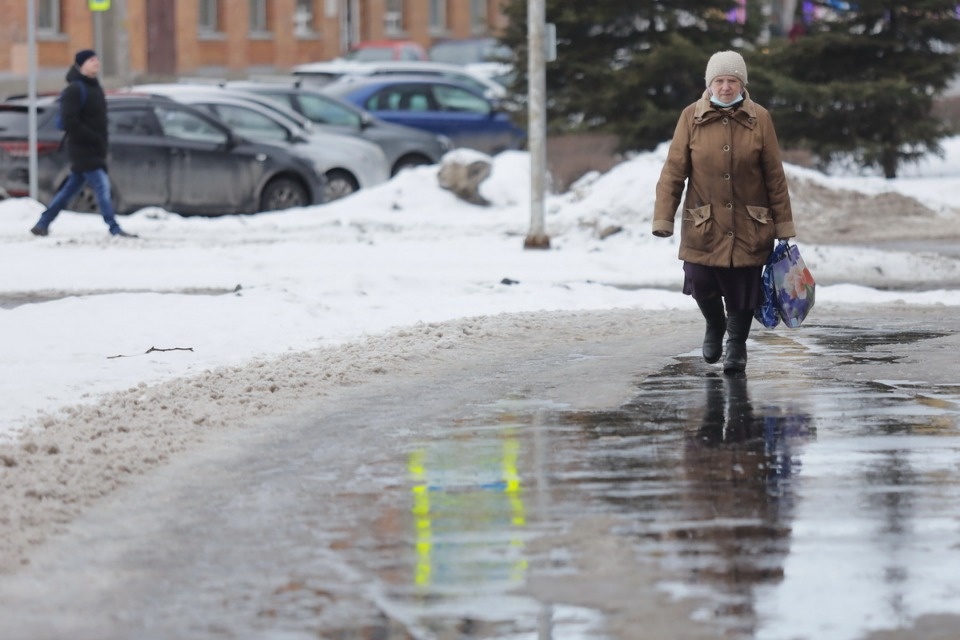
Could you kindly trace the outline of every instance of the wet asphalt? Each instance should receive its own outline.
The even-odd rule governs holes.
[[[5,638],[320,638],[348,640],[731,638],[839,640],[960,637],[960,381],[955,320],[945,313],[880,323],[867,312],[863,317],[824,318],[795,331],[753,329],[746,377],[728,377],[684,346],[636,377],[628,398],[606,407],[577,408],[532,383],[540,368],[577,360],[590,384],[601,385],[611,353],[563,349],[537,363],[505,362],[491,369],[428,375],[421,379],[359,391],[301,418],[280,420],[189,456],[123,492],[75,525],[70,536],[46,547],[27,572],[0,583]]]

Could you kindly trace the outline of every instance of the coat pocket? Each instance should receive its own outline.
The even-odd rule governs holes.
[[[747,205],[746,208],[749,215],[757,222],[761,224],[767,224],[771,222],[770,210],[766,207]]]
[[[712,217],[711,205],[705,205],[694,209],[685,209],[683,219],[687,221],[692,221],[695,227],[699,227]]]

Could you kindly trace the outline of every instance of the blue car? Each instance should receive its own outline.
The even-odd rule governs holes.
[[[507,114],[501,111],[496,103],[457,82],[433,77],[392,75],[367,77],[346,77],[320,87],[321,91],[335,96],[366,110],[379,119],[444,135],[451,139],[455,146],[475,149],[493,155],[502,151],[524,148],[527,134],[512,122]]]

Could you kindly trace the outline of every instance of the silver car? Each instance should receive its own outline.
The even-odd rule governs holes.
[[[449,137],[406,126],[389,123],[347,102],[314,89],[302,86],[299,80],[282,82],[265,82],[243,81],[228,82],[224,86],[273,99],[304,116],[320,128],[356,135],[379,145],[384,152],[391,167],[391,175],[395,175],[407,167],[439,163],[442,156],[454,147]]]
[[[350,195],[358,190],[381,184],[390,178],[389,164],[382,150],[375,144],[354,136],[315,129],[308,121],[304,123],[302,117],[267,99],[207,85],[156,84],[133,86],[132,91],[166,96],[179,102],[199,108],[211,114],[238,133],[251,139],[286,145],[294,152],[309,159],[318,171],[327,178],[326,200],[331,201]]]

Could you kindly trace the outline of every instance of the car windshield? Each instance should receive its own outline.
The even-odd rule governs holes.
[[[18,136],[26,136],[28,133],[29,119],[27,102],[13,104],[0,104],[0,137]],[[44,114],[50,106],[46,104],[42,105],[37,104],[37,115],[41,130],[53,128],[52,121],[47,123],[42,122]]]
[[[0,136],[21,135],[26,135],[28,130],[28,116],[26,108],[13,108],[3,105],[0,109]]]

